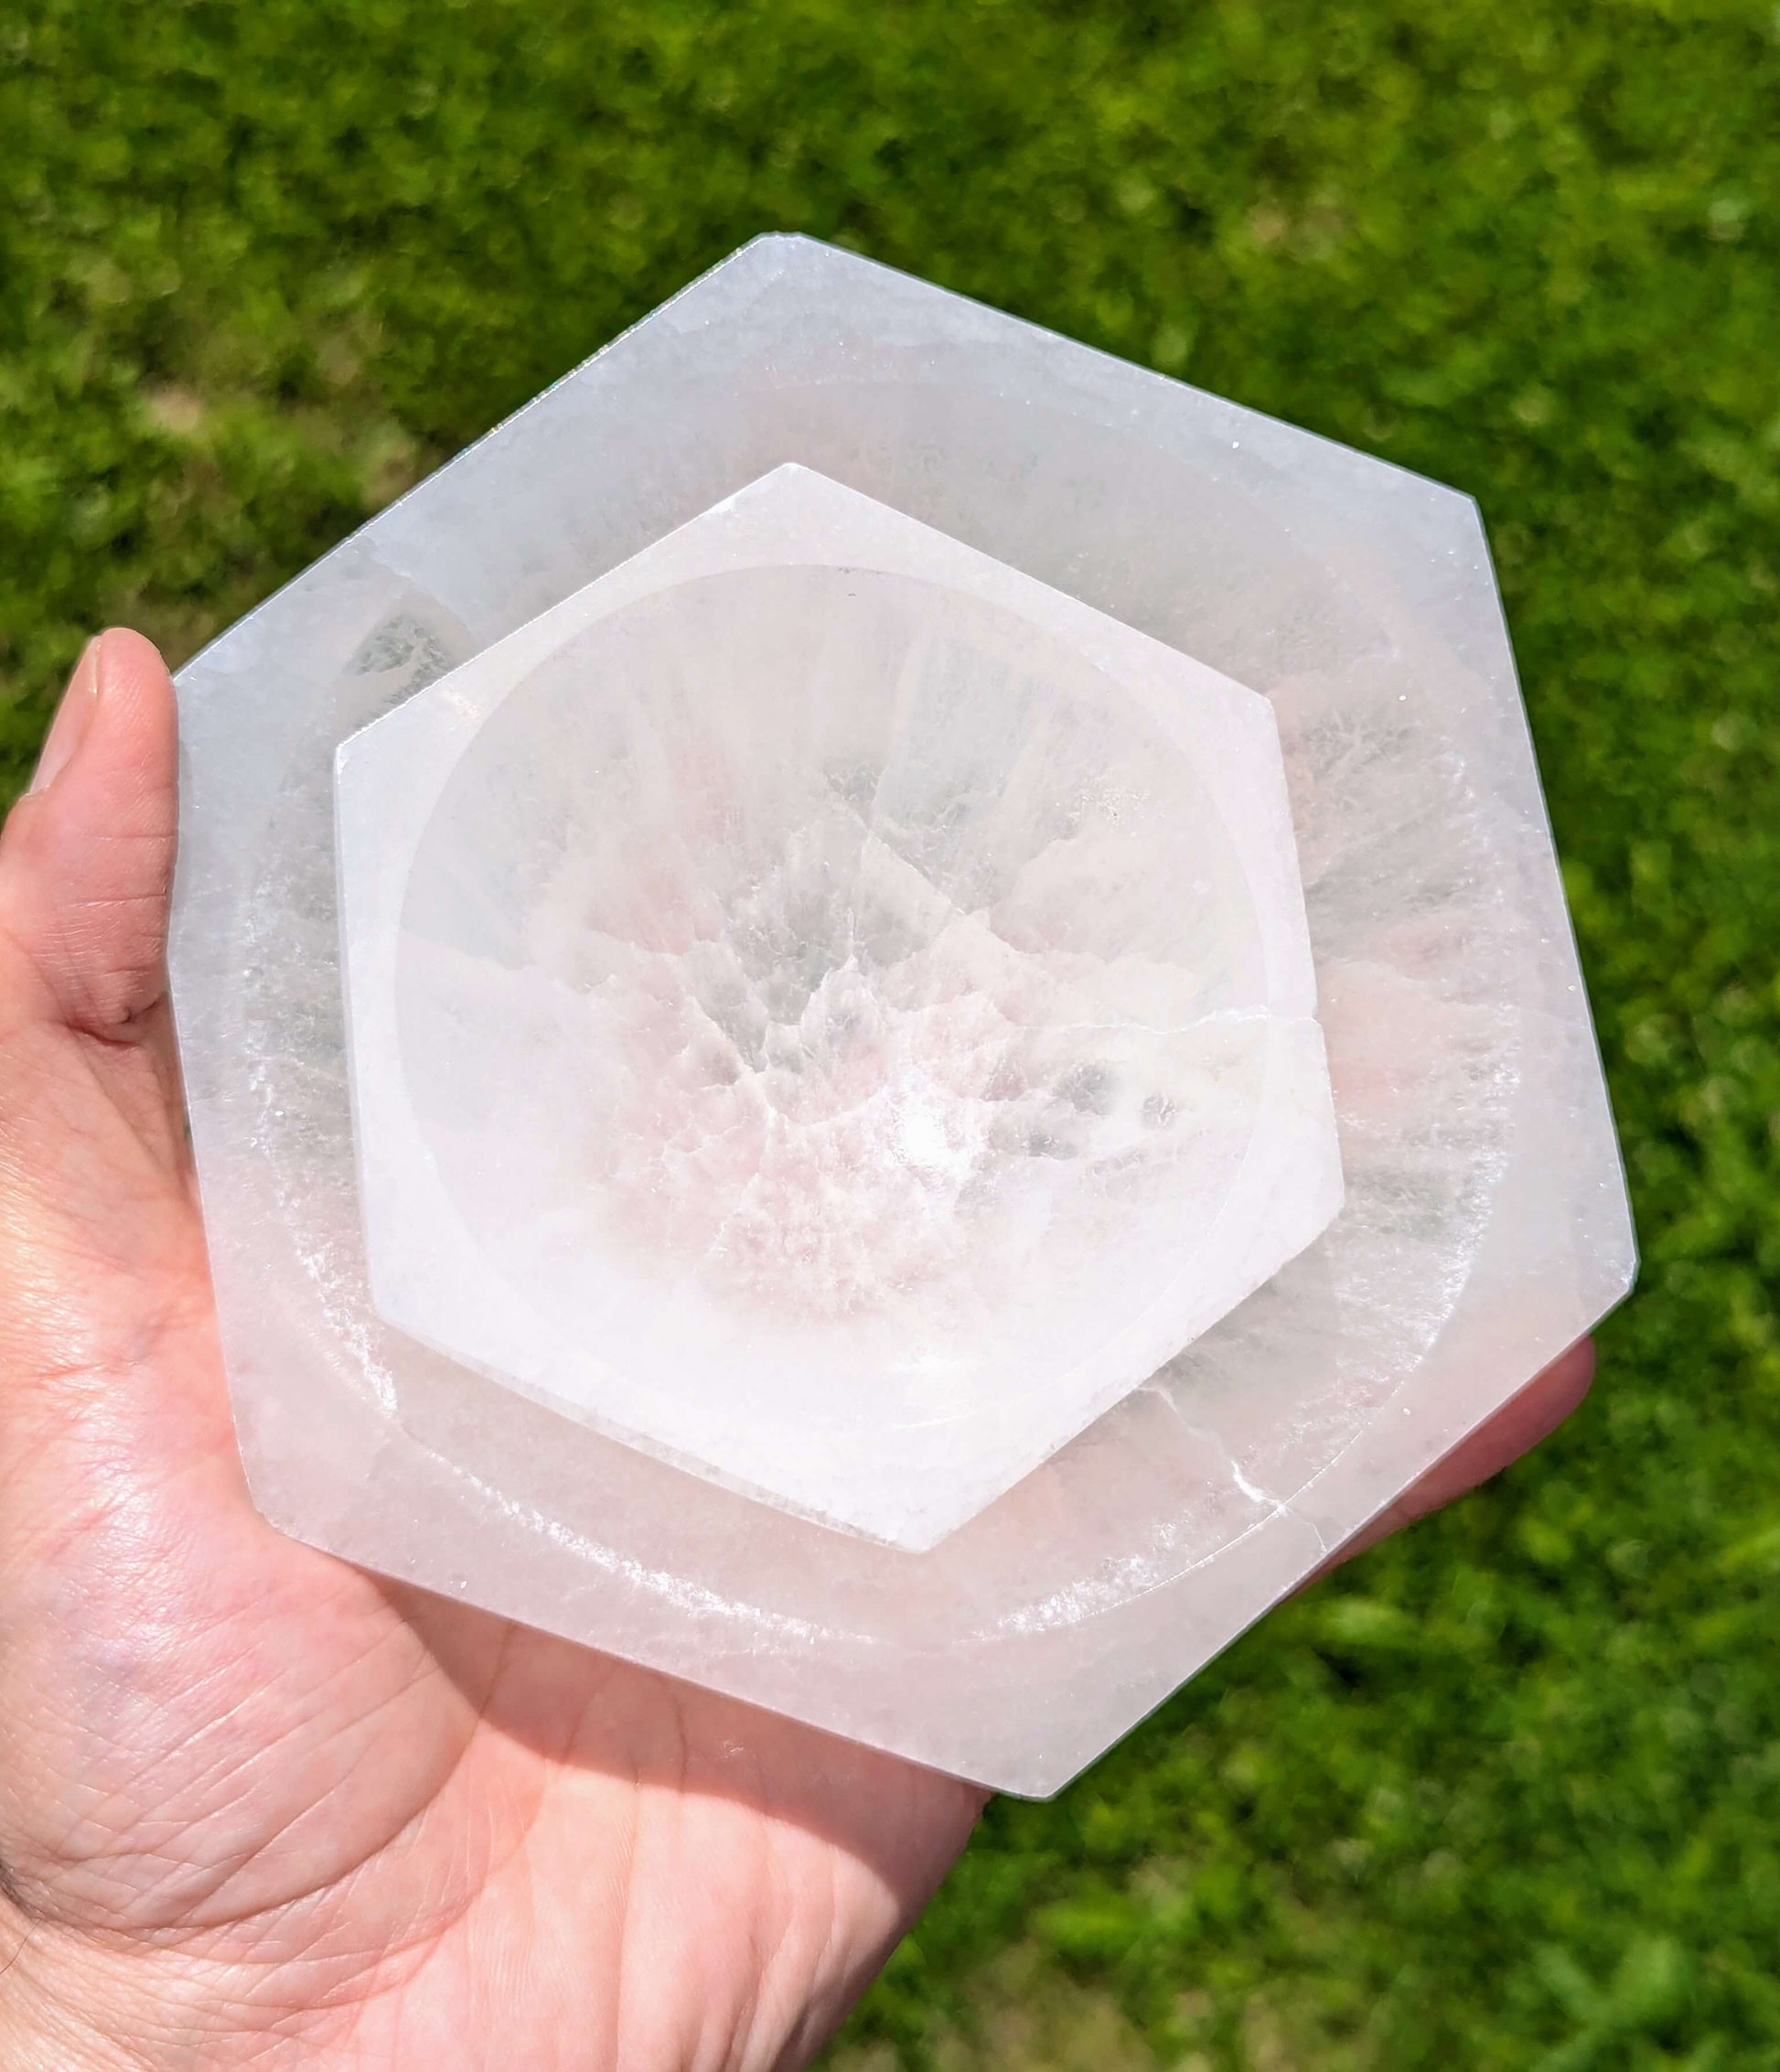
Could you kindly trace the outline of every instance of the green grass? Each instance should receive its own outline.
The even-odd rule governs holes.
[[[1491,521],[1647,1247],[1643,1290],[1605,1331],[1595,1400],[1537,1460],[1271,1619],[1054,1805],[1003,1804],[838,2048],[848,2067],[1543,2068],[1769,2067],[1780,2062],[1780,1375],[1773,1299],[1780,1254],[1780,16],[1768,0],[1281,0],[706,5],[692,0],[263,0],[239,5],[12,0],[0,21],[0,747],[15,786],[85,631],[133,618],[181,653],[694,272],[764,227],[806,228],[1465,487]]]

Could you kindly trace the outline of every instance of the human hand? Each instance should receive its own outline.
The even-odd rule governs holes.
[[[0,2051],[7,2068],[426,2067],[429,2072],[758,2072],[806,2063],[962,1847],[982,1800],[974,1788],[456,1604],[373,1577],[275,1532],[248,1502],[230,1422],[165,994],[164,946],[176,830],[174,693],[159,658],[140,636],[113,630],[87,650],[51,731],[36,782],[0,837]],[[1546,1372],[1394,1509],[1383,1530],[1492,1475],[1564,1417],[1588,1386],[1586,1344]]]

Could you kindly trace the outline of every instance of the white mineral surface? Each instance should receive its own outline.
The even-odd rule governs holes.
[[[1598,1319],[1628,1287],[1635,1256],[1615,1143],[1502,616],[1475,506],[1453,491],[807,240],[766,239],[703,277],[261,607],[182,672],[182,844],[173,950],[175,1004],[236,1421],[254,1498],[284,1528],[346,1557],[940,1767],[1022,1792],[1052,1791],[1174,1689]],[[338,746],[788,462],[822,475],[1267,699],[1282,757],[1346,1192],[1324,1233],[1030,1471],[920,1553],[725,1485],[756,1478],[577,1414],[379,1313],[365,1242],[376,1161],[361,1197],[348,1087],[333,768]],[[777,802],[772,833],[731,827],[681,880],[663,830],[665,885],[757,858],[762,933],[744,946],[745,896],[670,925],[643,844],[601,871],[645,905],[595,929],[562,839],[512,848],[479,927],[443,925],[481,818],[512,823],[493,751],[530,703],[519,689],[467,731],[381,891],[394,969],[381,979],[385,1115],[407,1110],[485,1272],[505,1240],[451,1165],[488,1120],[470,1109],[480,1034],[442,1046],[428,1016],[501,964],[500,987],[609,1019],[586,1078],[642,1109],[585,1159],[571,1210],[609,1229],[633,1200],[666,1223],[622,1243],[674,1265],[714,1315],[766,1315],[773,1339],[877,1327],[842,1304],[874,1220],[836,1223],[834,1272],[786,1264],[790,1227],[762,1217],[702,1276],[683,1253],[710,1207],[694,1186],[650,1194],[676,1141],[663,1051],[691,1072],[680,1129],[708,1148],[725,1101],[718,1036],[759,1063],[737,1078],[818,1165],[848,1059],[838,995],[766,995],[814,851],[795,842],[778,775],[723,737],[746,799]],[[1043,945],[969,939],[860,834],[843,784],[807,825],[928,934],[874,954],[872,1080],[948,1066],[948,1095],[858,1143],[865,1165],[922,1202],[965,1180],[973,1051],[909,1002],[956,950],[960,991],[985,1017],[1037,983],[1049,1015],[1082,978],[1065,954],[1083,879],[1030,880]],[[1166,1274],[1139,1227],[1081,1181],[1128,1128],[1159,1216],[1187,1215],[1194,1154],[1163,1158],[1142,1115],[1153,1076],[1240,1101],[1241,1073],[1200,1076],[1162,1047],[1072,1054],[991,1025],[1033,1075],[1013,1100],[1079,1133],[1078,1158],[991,1161],[1011,1192],[1129,1240],[1064,1260],[1066,1274],[1128,1274],[1132,1306]],[[1213,876],[1197,949],[1184,955],[1185,904],[1138,918],[1157,868],[1112,843],[1090,965],[1122,929],[1134,957],[1178,975],[1221,942],[1236,973],[1253,940],[1233,891],[1253,829],[1228,823],[1232,876]],[[1129,703],[1062,671],[1037,742],[1099,726],[1110,761],[1162,798],[1204,773],[1131,677],[1104,667]],[[914,1315],[972,1269],[898,1231]],[[540,814],[563,809],[585,742],[571,732],[555,775],[529,750],[512,765]],[[692,770],[639,790],[660,809],[701,796]],[[1307,1028],[1311,997],[1266,992],[1278,1028]],[[1173,820],[1156,839],[1214,863],[1217,843]],[[1124,1025],[1163,1022],[1098,970]],[[1068,1074],[1116,1064],[1113,1109],[1095,1080]],[[707,1032],[708,1052],[671,1052],[682,1025]],[[482,1066],[482,1080],[512,1100],[519,1076]],[[832,1398],[857,1405],[857,1377],[836,1371]],[[839,947],[822,899],[810,938]],[[617,955],[609,986],[576,958]],[[774,1171],[799,1199],[811,1165]],[[520,1276],[514,1308],[547,1312]],[[817,1107],[797,1107],[812,1058]]]
[[[802,1513],[917,1550],[959,1525],[1233,1308],[1324,1229],[1341,1202],[1339,1157],[1278,735],[1267,701],[1141,634],[807,469],[781,467],[355,735],[338,754],[339,855],[354,1094],[372,1296],[383,1318],[499,1380]]]

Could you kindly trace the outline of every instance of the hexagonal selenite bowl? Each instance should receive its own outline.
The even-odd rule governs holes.
[[[371,1293],[381,1317],[482,1371],[751,1493],[914,1551],[934,1544],[1249,1295],[1324,1229],[1342,1199],[1338,1150],[1278,737],[1267,702],[1143,635],[820,476],[788,465],[636,557],[347,741],[337,756],[339,879],[354,1105]]]
[[[1615,1145],[1502,618],[1474,505],[1451,491],[806,240],[764,239],[705,276],[244,619],[180,676],[186,789],[173,954],[175,1000],[237,1423],[254,1498],[284,1529],[348,1558],[997,1787],[1053,1790],[1318,1564],[1619,1299],[1635,1259]]]

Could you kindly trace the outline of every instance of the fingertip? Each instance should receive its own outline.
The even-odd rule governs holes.
[[[91,760],[86,746],[102,712],[111,741],[107,761],[122,764],[147,780],[166,774],[174,700],[172,680],[157,647],[132,628],[116,627],[104,629],[87,642],[52,719],[27,796],[38,800],[59,786],[76,782],[79,768]]]
[[[1540,1378],[1549,1391],[1555,1412],[1549,1429],[1553,1429],[1577,1410],[1589,1394],[1597,1369],[1596,1347],[1592,1337],[1584,1337],[1548,1368]]]
[[[177,724],[174,687],[165,662],[155,644],[128,628],[111,628],[97,635],[83,653],[51,728],[38,780],[32,788],[33,819],[50,845],[65,851],[64,864],[91,864],[94,849],[171,836],[176,804]]]
[[[1584,1337],[1547,1366],[1474,1437],[1471,1459],[1475,1482],[1485,1480],[1549,1437],[1574,1413],[1589,1393],[1594,1369],[1593,1342]]]
[[[1319,1576],[1408,1524],[1442,1508],[1485,1484],[1548,1438],[1578,1410],[1589,1392],[1596,1366],[1592,1339],[1584,1337],[1540,1371],[1349,1542],[1316,1573]]]
[[[1428,1476],[1421,1510],[1435,1508],[1490,1479],[1550,1436],[1574,1412],[1587,1395],[1593,1371],[1592,1341],[1583,1338],[1542,1369],[1440,1465]]]
[[[95,716],[103,720],[106,732],[105,757],[113,775],[125,774],[138,780],[145,789],[172,787],[176,765],[176,696],[170,673],[156,645],[131,628],[116,627],[104,629],[91,644],[91,653],[95,682]]]
[[[154,1004],[164,989],[162,964],[177,824],[177,724],[174,689],[166,664],[154,644],[129,628],[112,628],[88,644],[50,730],[32,788],[8,822],[4,853],[4,900],[7,927],[47,982],[54,1012],[76,1026],[108,1034]]]
[[[164,659],[155,644],[136,629],[123,626],[112,626],[102,630],[91,644],[101,664],[108,694],[114,686],[151,686],[157,693],[163,686],[170,689],[171,678]]]

